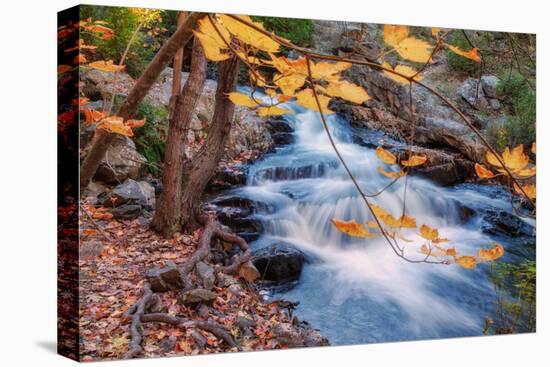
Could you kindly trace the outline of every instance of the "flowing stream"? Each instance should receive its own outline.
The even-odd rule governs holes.
[[[296,113],[284,117],[294,129],[295,143],[281,147],[248,167],[247,186],[233,190],[232,194],[265,203],[269,209],[254,215],[264,226],[263,234],[251,245],[256,248],[282,242],[290,244],[307,254],[311,261],[305,265],[298,285],[283,293],[270,295],[300,302],[296,314],[316,328],[335,345],[478,335],[482,334],[484,319],[494,311],[494,291],[488,275],[489,265],[484,264],[471,271],[452,265],[411,264],[397,257],[383,238],[365,239],[352,238],[337,231],[330,222],[332,218],[364,222],[372,218],[336,156],[316,112],[304,109],[287,102],[283,107],[293,109]],[[407,183],[406,198],[407,214],[416,218],[418,226],[424,224],[438,228],[441,237],[448,238],[460,254],[475,254],[480,247],[489,245],[494,239],[480,232],[480,219],[476,216],[465,221],[460,215],[463,204],[475,210],[487,205],[504,210],[511,210],[507,197],[500,189],[480,185],[466,184],[444,189],[425,179],[410,176]],[[341,153],[366,193],[376,193],[391,181],[376,171],[381,164],[373,149],[354,143],[355,131],[346,120],[334,114],[328,117],[328,123]],[[369,201],[384,208],[398,218],[402,213],[406,179],[400,181]],[[414,243],[401,242],[410,258],[422,258],[418,250],[423,241],[414,229],[402,234]],[[510,247],[521,247],[511,239],[508,244],[497,238],[508,249],[505,258],[527,256],[519,250],[510,254]]]

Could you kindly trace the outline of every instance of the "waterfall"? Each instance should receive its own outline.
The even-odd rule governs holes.
[[[396,256],[382,238],[366,239],[351,238],[337,231],[330,222],[332,218],[364,222],[372,218],[333,150],[317,113],[286,102],[283,106],[296,112],[283,118],[294,128],[295,143],[277,149],[249,167],[248,185],[239,190],[240,195],[266,203],[277,210],[255,214],[263,223],[264,233],[252,246],[259,247],[278,242],[288,243],[307,253],[315,260],[305,268],[299,285],[281,296],[301,301],[298,314],[318,328],[335,344],[389,341],[461,336],[481,334],[484,318],[493,308],[493,294],[485,269],[466,270],[452,265],[411,264]],[[441,236],[449,239],[459,252],[471,254],[489,240],[475,228],[460,222],[458,196],[450,189],[440,187],[425,179],[411,177],[401,180],[379,195],[368,200],[399,218],[404,206],[403,199],[406,185],[406,213],[416,218],[418,225],[424,224],[438,228]],[[335,114],[327,115],[327,123],[339,150],[365,193],[376,193],[391,181],[376,170],[382,164],[373,150],[353,143],[353,131],[348,122]],[[418,250],[422,239],[412,231],[410,238],[414,243],[403,243],[407,256],[419,258]]]

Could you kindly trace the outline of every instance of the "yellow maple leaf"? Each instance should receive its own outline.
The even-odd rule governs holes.
[[[432,228],[424,224],[420,227],[420,235],[424,238],[431,241],[436,240],[439,236],[438,230],[436,228]]]
[[[263,51],[273,53],[279,51],[279,43],[274,40],[270,37],[247,25],[225,14],[218,14],[219,18],[228,31],[241,41]],[[258,22],[253,22],[249,16],[245,15],[238,15],[237,17],[262,29],[264,29],[263,25]]]
[[[531,152],[534,154],[536,154],[536,143],[533,143],[532,145]]]
[[[378,158],[383,162],[387,164],[395,164],[397,163],[397,159],[395,155],[387,150],[379,146],[375,151]]]
[[[274,78],[275,82],[274,82],[281,90],[285,95],[292,95],[295,93],[296,89],[300,88],[305,84],[306,76],[295,73],[287,75],[276,74]]]
[[[346,221],[333,218],[331,221],[338,230],[344,233],[354,237],[369,238],[376,237],[377,235],[373,233],[368,232],[366,228],[362,224],[358,223],[354,220]]]
[[[318,105],[312,90],[309,88],[301,91],[296,94],[297,102],[300,105],[306,108],[314,110],[319,111]],[[325,114],[330,114],[335,113],[328,108],[328,104],[331,98],[321,95],[317,94],[321,108],[321,112]]]
[[[489,249],[480,249],[478,255],[479,260],[482,261],[493,261],[499,258],[504,255],[504,250],[503,246],[497,243],[496,243],[493,248]]]
[[[273,116],[277,115],[290,114],[294,113],[293,111],[275,106],[271,106],[267,107],[259,107],[256,111],[258,115],[263,117],[268,116]]]
[[[477,259],[473,256],[463,256],[455,258],[455,262],[459,265],[466,269],[471,269],[475,268],[477,264]]]
[[[414,75],[414,80],[418,81],[422,80],[422,76],[418,72],[417,70],[412,67],[405,65],[398,64],[394,69],[391,65],[384,61],[382,66],[387,69],[393,70],[398,73],[407,77],[413,77]],[[386,70],[383,70],[383,73],[398,83],[403,84],[409,84],[409,81],[399,75],[390,72]]]
[[[421,165],[425,163],[427,159],[427,156],[413,155],[406,160],[400,161],[401,165],[405,166],[410,167]]]
[[[400,56],[405,59],[408,60],[421,63],[426,63],[430,59],[433,47],[427,42],[413,37],[407,37],[399,42],[395,47],[395,49]]]
[[[107,61],[102,60],[100,61],[95,61],[85,65],[95,69],[108,72],[119,72],[124,70],[125,66],[123,65],[119,65],[113,64],[113,60],[109,60]]]
[[[396,178],[402,177],[406,175],[406,172],[402,171],[397,172],[393,171],[387,171],[381,166],[378,167],[378,172],[385,176],[386,177],[393,179],[398,179]]]
[[[384,42],[391,46],[395,47],[403,40],[408,37],[409,33],[409,26],[391,25],[385,24],[383,30],[383,34]]]
[[[343,80],[336,82],[330,82],[326,89],[326,93],[331,96],[341,98],[357,104],[361,104],[368,100],[369,96],[367,92],[361,87],[353,83]]]
[[[520,171],[526,167],[529,162],[529,158],[524,152],[524,147],[522,143],[511,150],[507,146],[500,157],[504,164],[512,173]],[[503,169],[502,165],[497,158],[498,157],[489,150],[486,154],[486,158],[489,163],[494,166],[500,168],[499,171],[506,174],[508,173]]]
[[[254,99],[251,96],[244,94],[236,92],[233,92],[228,94],[228,98],[236,105],[250,107],[257,107],[258,105]]]
[[[227,47],[227,43],[231,41],[230,35],[226,28],[217,22],[216,23],[217,31],[208,17],[204,17],[198,21],[199,24],[198,31],[194,31],[195,36],[199,39],[203,48],[206,58],[212,61],[222,61],[227,59],[231,56]]]
[[[518,185],[514,183],[514,190],[519,194],[523,196],[527,195],[527,197],[533,200],[536,199],[536,186],[532,184],[526,185],[521,186],[521,189]]]

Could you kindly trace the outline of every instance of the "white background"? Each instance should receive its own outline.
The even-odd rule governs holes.
[[[37,2],[14,0],[2,3],[1,37],[0,172],[0,296],[0,359],[3,365],[62,366],[74,363],[55,354],[56,328],[56,21],[56,12],[77,3],[63,0]],[[549,149],[545,148],[550,141],[548,104],[550,29],[545,1],[499,1],[463,0],[441,1],[400,0],[382,1],[350,0],[321,1],[289,0],[240,0],[130,1],[106,0],[95,4],[135,6],[187,10],[197,10],[341,20],[526,32],[537,32],[538,63],[537,102],[538,168],[538,313],[538,331],[536,335],[486,337],[282,351],[228,354],[223,355],[97,363],[96,366],[176,366],[284,366],[329,365],[392,366],[398,364],[409,366],[460,366],[469,365],[510,366],[536,366],[548,363],[549,333],[549,310],[548,231],[548,169]]]

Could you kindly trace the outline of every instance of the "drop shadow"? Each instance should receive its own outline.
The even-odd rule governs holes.
[[[36,344],[38,346],[50,353],[57,354],[57,343],[54,341],[47,341],[43,340],[41,341],[37,341]]]

